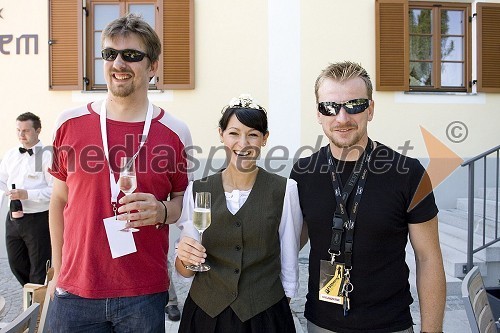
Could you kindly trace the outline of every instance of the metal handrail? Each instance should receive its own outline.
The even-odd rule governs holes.
[[[500,241],[498,226],[499,222],[498,215],[500,173],[500,145],[499,145],[461,164],[462,167],[468,166],[469,170],[468,175],[468,225],[467,248],[467,258],[466,273],[472,269],[473,265],[473,255],[478,252]],[[495,192],[495,234],[492,240],[486,242],[486,199],[487,173],[487,157],[495,153],[496,153],[496,170],[495,177],[496,181]],[[474,249],[474,198],[475,200],[474,190],[475,183],[474,179],[475,173],[475,163],[482,159],[483,161],[483,215],[482,213],[483,220],[482,245],[478,246]]]
[[[500,150],[500,145],[495,147],[494,147],[489,150],[482,153],[466,161],[461,164],[462,167],[466,166],[480,159],[489,155],[494,152],[496,152]]]

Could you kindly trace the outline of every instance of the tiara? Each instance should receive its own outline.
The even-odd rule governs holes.
[[[262,107],[255,102],[250,94],[242,94],[238,97],[235,97],[230,100],[228,106],[229,108],[233,108],[238,107],[245,108],[262,109]]]

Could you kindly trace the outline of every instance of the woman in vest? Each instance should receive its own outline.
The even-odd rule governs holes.
[[[224,108],[219,124],[219,135],[226,152],[227,168],[209,177],[190,183],[184,195],[183,212],[177,225],[182,230],[177,250],[176,268],[181,275],[188,277],[195,275],[184,306],[179,332],[199,333],[216,332],[296,332],[288,300],[296,295],[298,287],[298,256],[302,219],[296,182],[268,172],[256,165],[261,147],[265,145],[268,138],[267,115],[265,110],[253,101],[249,95],[241,95]],[[203,232],[202,245],[192,221],[194,206],[193,195],[197,192],[210,192],[212,200],[211,216],[212,220],[211,226]],[[210,271],[194,273],[185,266],[207,262],[211,267]]]

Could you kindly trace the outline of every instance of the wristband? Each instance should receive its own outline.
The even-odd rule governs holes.
[[[161,229],[167,225],[167,219],[168,211],[166,206],[164,202],[159,200],[160,203],[164,206],[165,210],[165,214],[163,222],[156,224],[156,229]]]

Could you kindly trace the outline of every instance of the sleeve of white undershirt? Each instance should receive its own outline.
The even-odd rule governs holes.
[[[284,200],[281,222],[279,228],[279,233],[281,249],[281,273],[280,275],[286,296],[291,298],[296,296],[299,285],[298,255],[300,248],[300,236],[302,228],[303,220],[298,194],[297,183],[293,179],[288,179]]]
[[[174,263],[177,256],[177,245],[182,237],[188,236],[194,239],[199,240],[199,232],[195,228],[193,224],[193,219],[194,203],[192,190],[193,182],[191,181],[185,191],[183,198],[183,204],[180,218],[179,218],[175,225],[180,229],[180,234],[179,239],[176,240],[175,245],[175,250]],[[192,280],[192,277],[188,278],[184,277],[175,271],[176,276],[179,280],[188,281]]]

